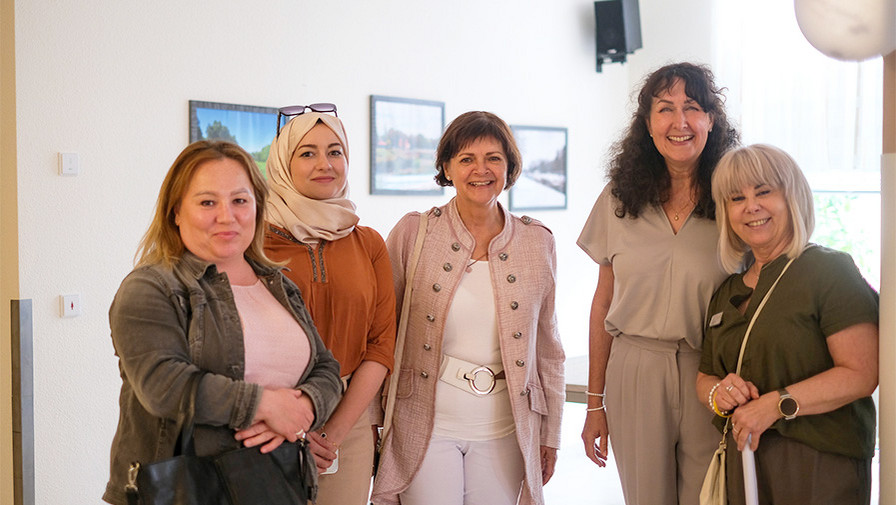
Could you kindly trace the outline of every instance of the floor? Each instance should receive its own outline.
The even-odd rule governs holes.
[[[600,468],[585,456],[581,433],[586,413],[584,404],[567,402],[564,409],[561,438],[561,444],[554,476],[544,489],[546,505],[624,505],[623,497],[614,460],[611,456],[606,467]]]

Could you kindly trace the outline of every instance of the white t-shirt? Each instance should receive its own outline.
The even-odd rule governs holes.
[[[501,364],[501,351],[498,337],[494,295],[487,261],[479,261],[472,265],[472,271],[465,273],[459,284],[447,314],[442,345],[442,353],[479,365]],[[515,428],[508,390],[481,396],[460,389],[441,380],[437,382],[435,409],[434,434],[465,440],[487,440],[499,438],[514,432]]]

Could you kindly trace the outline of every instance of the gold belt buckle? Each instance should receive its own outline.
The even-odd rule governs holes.
[[[495,374],[492,369],[486,366],[479,366],[470,372],[463,375],[463,378],[467,380],[473,392],[478,395],[488,395],[495,389],[496,383]],[[480,389],[476,383],[477,376],[480,372],[488,374],[491,379],[491,383],[487,389]]]

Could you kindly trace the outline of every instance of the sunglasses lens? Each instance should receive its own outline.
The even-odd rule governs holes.
[[[303,113],[308,106],[300,105],[295,105],[293,106],[288,106],[280,108],[279,111],[280,115],[289,116],[299,115]]]
[[[315,103],[307,106],[310,109],[315,112],[324,113],[332,112],[336,112],[336,108],[335,104],[331,103]]]

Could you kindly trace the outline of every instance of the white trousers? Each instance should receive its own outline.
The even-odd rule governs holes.
[[[401,505],[515,505],[518,501],[525,473],[523,458],[516,439],[516,432],[501,438],[483,441],[468,441],[434,435],[431,439],[422,464],[407,490],[400,494]]]

